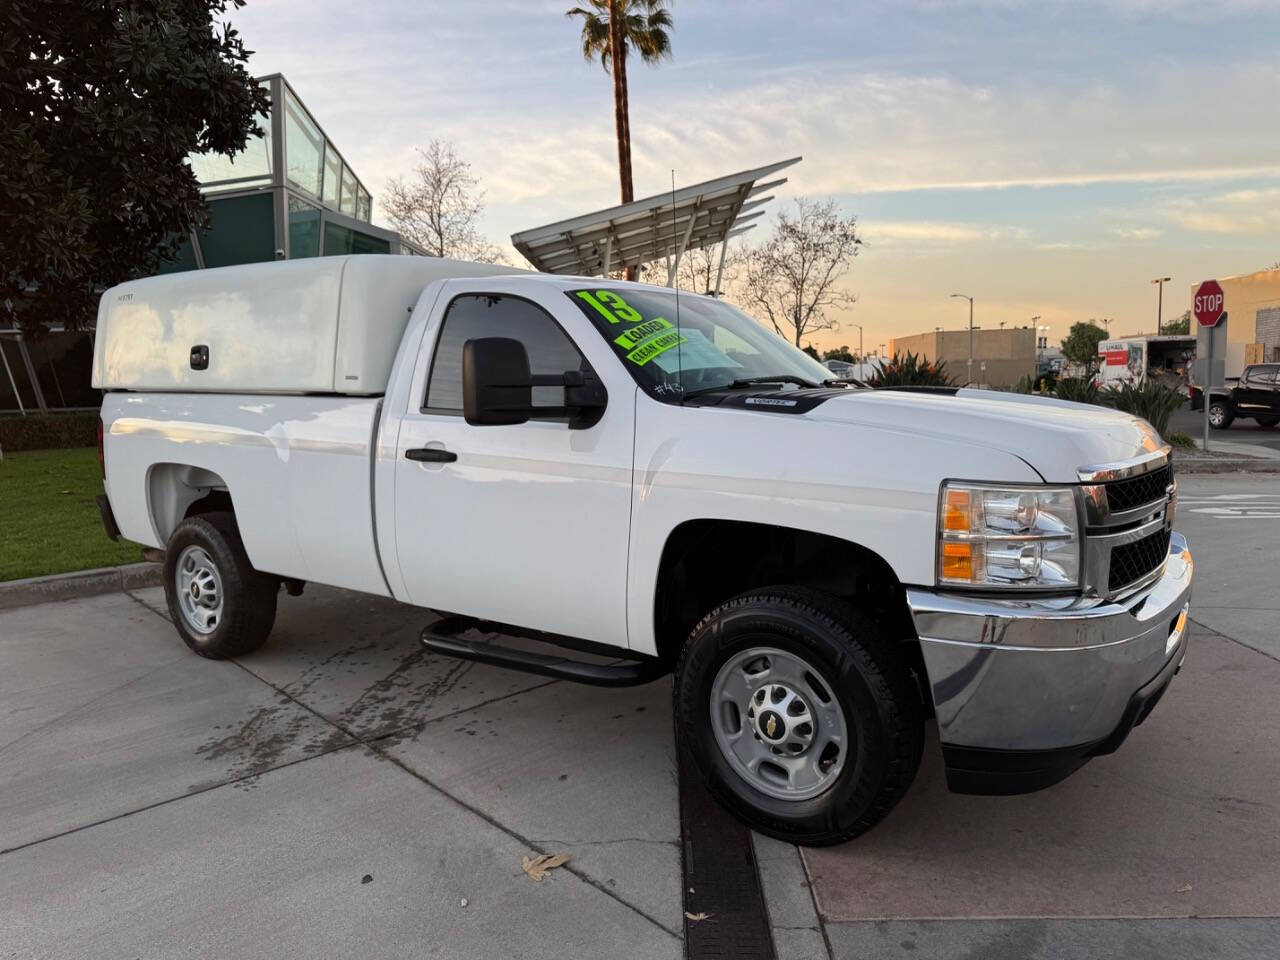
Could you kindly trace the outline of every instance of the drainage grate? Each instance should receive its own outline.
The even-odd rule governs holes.
[[[774,947],[749,829],[724,810],[706,790],[693,759],[677,738],[683,871],[683,897],[686,914],[706,913],[710,918],[700,921],[685,919],[685,957],[689,960],[775,960]]]

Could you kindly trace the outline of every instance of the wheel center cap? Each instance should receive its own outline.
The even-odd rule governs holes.
[[[198,599],[200,595],[200,589],[198,584],[193,583],[190,588],[190,593],[193,598]]]
[[[786,723],[780,714],[772,710],[765,710],[760,713],[757,721],[758,729],[762,736],[771,741],[775,742],[783,739],[787,733]]]

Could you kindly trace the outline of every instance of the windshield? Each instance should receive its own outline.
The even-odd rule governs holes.
[[[688,393],[727,386],[735,380],[781,375],[819,384],[832,376],[828,369],[744,313],[724,301],[693,295],[681,295],[677,314],[675,293],[633,287],[621,288],[601,287],[568,291],[568,295],[607,340],[641,386],[656,399],[677,403]]]

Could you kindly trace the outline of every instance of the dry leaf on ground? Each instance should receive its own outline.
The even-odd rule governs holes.
[[[1192,884],[1185,884],[1176,888],[1175,892],[1182,893],[1191,892],[1193,888]]]
[[[697,922],[710,919],[712,915],[704,912],[694,913],[685,911],[685,917],[692,921]]]
[[[546,853],[532,859],[527,856],[522,857],[522,870],[535,881],[541,881],[547,876],[550,870],[562,866],[572,858],[567,854],[550,855]]]

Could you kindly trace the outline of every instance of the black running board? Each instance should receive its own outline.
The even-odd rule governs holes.
[[[527,673],[596,686],[613,687],[635,686],[649,683],[668,673],[668,669],[658,659],[634,660],[610,664],[593,664],[568,658],[515,649],[486,641],[462,639],[457,635],[471,629],[525,637],[552,644],[568,639],[533,631],[520,631],[467,617],[456,616],[446,618],[425,628],[420,637],[425,649],[432,653],[516,670]]]

